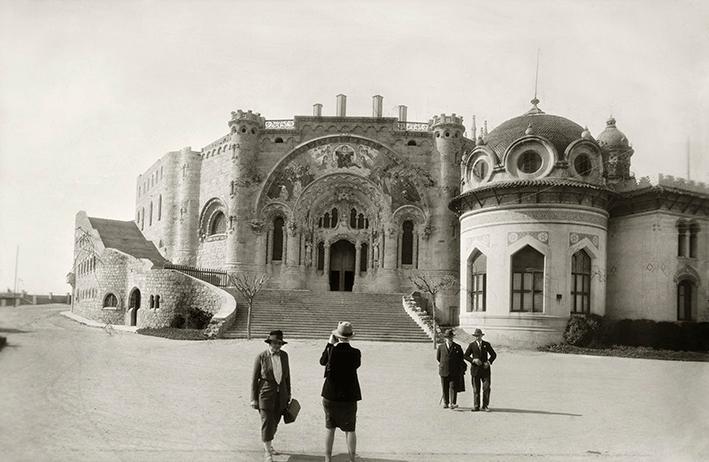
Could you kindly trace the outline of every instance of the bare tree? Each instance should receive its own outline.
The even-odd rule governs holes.
[[[437,344],[437,331],[436,314],[437,308],[436,301],[436,297],[439,292],[453,288],[458,283],[457,278],[451,275],[435,275],[421,271],[417,271],[408,277],[408,278],[417,289],[430,297],[432,301],[432,314],[433,347],[436,348]]]
[[[261,291],[270,278],[269,274],[259,273],[241,273],[229,274],[229,279],[230,285],[235,287],[238,292],[245,298],[248,306],[247,317],[247,339],[251,340],[251,326],[253,303],[255,298]]]

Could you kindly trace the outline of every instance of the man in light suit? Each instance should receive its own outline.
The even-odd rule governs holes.
[[[283,341],[283,332],[279,330],[273,330],[265,341],[269,344],[268,348],[256,357],[253,371],[251,393],[251,406],[255,409],[259,410],[261,418],[261,434],[264,445],[266,462],[272,462],[272,456],[277,453],[273,448],[272,443],[279,421],[291,398],[291,385],[288,355],[285,351],[281,351],[281,347],[288,342]]]
[[[473,335],[477,338],[467,347],[464,358],[471,363],[471,372],[474,395],[473,406],[475,411],[480,411],[480,392],[481,384],[483,390],[482,411],[490,412],[488,407],[490,395],[491,375],[491,366],[497,356],[490,343],[482,340],[484,333],[478,328],[476,328]]]
[[[437,347],[436,358],[439,364],[439,375],[441,379],[442,391],[444,404],[442,408],[448,408],[455,409],[458,407],[457,402],[457,393],[465,390],[464,381],[464,375],[466,367],[463,352],[461,346],[453,341],[454,333],[453,329],[447,329],[443,335],[445,341]]]

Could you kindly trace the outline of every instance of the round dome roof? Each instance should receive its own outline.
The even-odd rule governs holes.
[[[571,143],[581,138],[584,128],[571,120],[558,116],[546,114],[535,106],[524,115],[507,120],[488,133],[484,140],[491,149],[501,156],[513,142],[527,134],[537,135],[548,139],[561,155]]]
[[[617,129],[616,124],[616,120],[611,116],[607,121],[606,128],[598,135],[597,140],[601,146],[611,148],[628,148],[629,144],[628,140],[624,133]]]

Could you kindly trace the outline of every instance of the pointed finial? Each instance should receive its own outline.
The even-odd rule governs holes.
[[[532,127],[532,125],[531,121],[528,125],[528,126],[525,131],[525,134],[528,135],[532,135],[534,133]]]
[[[582,130],[581,138],[584,139],[593,139],[593,138],[587,126],[585,126],[583,132]]]
[[[486,119],[484,122],[484,136],[487,136],[488,134],[488,123]]]
[[[477,135],[476,118],[476,117],[474,114],[472,117],[472,138],[475,139],[476,139]]]
[[[616,124],[616,120],[611,114],[608,119],[607,122],[607,126],[615,126]]]

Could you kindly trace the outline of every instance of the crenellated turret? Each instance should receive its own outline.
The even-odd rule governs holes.
[[[231,271],[240,270],[246,270],[261,262],[255,262],[255,247],[249,244],[248,233],[252,232],[249,224],[252,219],[253,202],[257,196],[256,189],[261,180],[256,169],[256,164],[259,147],[259,138],[265,126],[265,119],[258,113],[254,113],[250,110],[246,112],[240,110],[231,113],[232,117],[229,123],[231,134],[231,179],[228,192],[229,202],[229,215],[227,225],[226,268]]]
[[[201,163],[201,157],[199,152],[192,151],[190,147],[186,147],[179,152],[178,161],[176,165],[177,171],[175,178],[176,196],[176,224],[174,228],[175,236],[174,240],[175,246],[173,257],[173,262],[182,265],[195,265],[198,242],[198,233],[194,230],[198,228],[199,210],[199,195]]]

